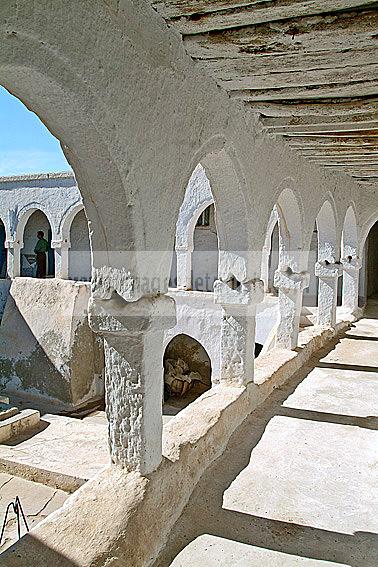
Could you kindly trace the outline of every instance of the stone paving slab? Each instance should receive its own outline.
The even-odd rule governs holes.
[[[53,512],[62,506],[69,494],[63,491],[8,474],[0,473],[0,521],[2,526],[8,504],[18,496],[20,500],[22,508],[26,517],[29,528],[33,527]],[[3,539],[0,546],[0,554],[18,539],[17,524],[16,518],[12,509],[7,521]],[[23,523],[21,523],[21,534],[25,534],[25,528]]]
[[[44,428],[33,433],[17,438],[6,443],[0,444],[0,471],[26,477],[35,481],[72,492],[110,463],[107,434],[107,422],[100,423],[47,414],[42,417],[41,422]]]

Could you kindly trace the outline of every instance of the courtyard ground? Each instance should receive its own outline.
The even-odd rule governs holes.
[[[202,477],[181,517],[172,531],[169,542],[155,566],[194,567],[236,566],[255,567],[331,566],[376,567],[378,563],[378,419],[376,415],[378,403],[378,306],[375,302],[367,311],[365,317],[325,351],[321,352],[283,387],[278,389],[250,416],[233,436],[226,451]]]

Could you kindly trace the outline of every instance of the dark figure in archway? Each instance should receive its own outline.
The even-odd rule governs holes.
[[[48,243],[44,236],[44,231],[38,231],[37,236],[38,240],[34,250],[36,257],[37,268],[36,275],[37,278],[46,278],[47,268],[47,257],[46,255],[48,251]]]

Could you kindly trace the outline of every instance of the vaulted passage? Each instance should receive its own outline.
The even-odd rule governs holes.
[[[22,475],[66,492],[53,504],[28,502],[27,516],[38,522],[46,512],[57,509],[0,556],[3,567],[111,567],[194,566],[281,567],[334,565],[338,567],[377,567],[376,515],[372,482],[376,429],[374,400],[377,396],[378,180],[378,16],[376,0],[72,0],[60,1],[1,0],[0,5],[0,85],[0,173],[0,394],[6,403],[0,413],[0,463],[12,476]],[[64,162],[50,162],[48,148],[36,153],[28,128],[38,123]],[[17,136],[11,106],[28,115]],[[14,479],[0,478],[0,487],[17,493]]]
[[[378,394],[378,305],[372,305],[361,320],[329,348],[323,350],[312,364],[298,373],[253,413],[232,437],[225,452],[203,476],[169,538],[169,542],[155,566],[219,565],[232,567],[236,565],[273,567],[279,564],[286,567],[297,565],[347,565],[371,567],[377,564],[378,552],[376,534],[378,523],[372,502],[375,498],[375,450],[378,440],[378,427],[375,401]]]

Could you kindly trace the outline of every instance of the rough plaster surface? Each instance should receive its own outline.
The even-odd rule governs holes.
[[[28,278],[16,278],[12,282],[0,329],[0,370],[1,382],[6,392],[27,392],[32,396],[38,396],[60,402],[66,408],[77,406],[91,400],[101,398],[104,390],[103,371],[104,363],[101,345],[89,327],[87,319],[87,311],[90,289],[89,284],[54,279],[40,280]]]

